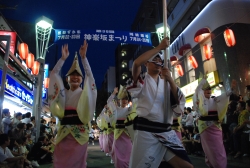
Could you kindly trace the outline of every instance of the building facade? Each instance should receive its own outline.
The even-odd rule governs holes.
[[[198,84],[200,73],[205,74],[207,71],[209,75],[208,79],[213,89],[213,95],[219,95],[222,91],[218,84],[222,84],[227,91],[233,78],[236,80],[238,85],[238,89],[237,93],[244,95],[244,90],[246,85],[250,84],[250,57],[248,57],[250,48],[248,46],[250,30],[249,27],[250,20],[248,12],[250,9],[250,1],[244,0],[198,0],[171,0],[166,2],[168,3],[168,24],[170,28],[170,38],[171,44],[169,48],[169,53],[170,57],[175,57],[179,60],[172,68],[172,74],[177,84],[182,90],[186,96],[187,102],[187,106],[191,107],[193,105],[192,98],[195,89]],[[162,25],[162,0],[143,1],[132,26],[130,31],[145,31],[152,32],[152,41],[154,47],[158,44],[162,34],[160,32]],[[128,45],[131,52],[126,59],[132,62],[142,53],[148,50],[150,47],[132,45]],[[224,31],[228,28],[232,30],[236,40],[236,44],[229,48],[225,42]],[[117,76],[122,75],[119,72],[119,66],[123,60],[118,54],[122,52],[123,46],[117,46],[116,55]],[[197,61],[198,67],[194,68],[190,62],[191,55]],[[206,52],[207,50],[211,53],[211,57],[207,58]],[[183,74],[177,69],[182,66]],[[125,81],[120,78],[117,83]],[[128,67],[128,71],[124,70],[123,73],[130,72]]]
[[[109,67],[104,77],[104,80],[102,84],[102,89],[103,91],[107,91],[108,93],[112,93],[114,89],[116,86],[116,82],[115,80],[116,76],[115,69],[117,68],[113,67]]]

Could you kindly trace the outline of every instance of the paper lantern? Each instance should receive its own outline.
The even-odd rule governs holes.
[[[49,88],[49,80],[51,79],[47,78],[44,78],[44,88]]]
[[[34,63],[34,55],[31,53],[29,53],[26,59],[26,64],[28,68],[32,68]]]
[[[184,72],[181,65],[176,65],[177,72],[179,76],[183,76],[184,74]]]
[[[224,32],[224,38],[227,46],[230,47],[234,46],[236,43],[235,37],[233,31],[230,29],[226,29]]]
[[[192,67],[195,69],[198,67],[198,64],[195,58],[193,57],[195,56],[189,56],[188,59]]]
[[[205,55],[205,57],[207,60],[211,59],[212,55],[211,48],[210,46],[206,44],[206,45],[203,46],[203,50]]]
[[[38,75],[39,73],[40,63],[38,61],[34,61],[33,67],[32,68],[32,72],[34,75]]]
[[[21,43],[20,45],[19,43],[18,49],[20,57],[24,60],[27,58],[29,53],[28,46],[26,43]]]

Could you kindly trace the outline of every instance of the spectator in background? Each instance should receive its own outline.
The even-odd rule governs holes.
[[[35,127],[35,123],[36,125],[35,120],[35,116],[33,116],[30,118],[31,122],[30,122],[33,126],[34,127]]]
[[[12,128],[12,124],[13,124],[10,118],[11,116],[10,117],[10,113],[9,109],[5,108],[7,109],[3,109],[2,111],[3,117],[1,125],[2,123],[2,131],[4,134],[8,134],[9,132],[9,130],[10,132]]]
[[[247,85],[245,88],[245,95],[243,99],[244,102],[245,100],[245,102],[250,99],[250,85]]]
[[[19,139],[20,139],[26,136],[24,131],[26,128],[26,124],[24,123],[19,123],[16,128],[13,128],[10,135],[11,138],[16,140]]]
[[[10,144],[10,140],[8,135],[6,134],[0,134],[0,163],[5,162],[7,162],[8,167],[13,168],[23,168],[24,158],[25,157],[21,156],[14,157],[10,150],[9,150],[7,146]]]
[[[185,127],[193,127],[193,123],[194,119],[192,114],[191,111],[192,111],[190,107],[187,107],[187,112],[186,110],[187,114],[186,119],[183,119],[183,122],[185,122]]]
[[[31,114],[32,113],[28,112],[25,114],[25,118],[23,120],[22,118],[22,123],[25,123],[26,124],[31,122],[31,118],[30,120],[31,116]]]
[[[245,120],[246,122],[249,118],[250,104],[250,100],[247,100],[245,104],[245,102],[240,102],[238,103],[240,114],[239,112],[238,121],[238,125],[234,128],[233,133],[234,148],[237,153],[236,154],[234,157],[235,158],[237,158],[241,156],[242,154],[242,150],[247,146],[243,146],[243,144],[241,142],[243,135],[244,135],[243,132],[244,131],[246,130],[245,125]],[[247,109],[244,108],[246,107]]]
[[[13,121],[13,128],[14,128],[18,125],[16,124],[22,123],[21,119],[22,121],[22,114],[23,113],[19,112],[17,113],[16,113],[14,118]]]

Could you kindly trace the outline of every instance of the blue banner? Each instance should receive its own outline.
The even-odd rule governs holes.
[[[124,43],[141,45],[152,46],[151,38],[151,34],[148,32],[130,32],[126,31],[106,30],[100,30],[102,29],[94,30],[86,30],[66,29],[55,29],[55,41],[75,40],[79,40],[83,41],[84,40],[100,42],[111,42]]]
[[[22,100],[31,105],[33,104],[33,95],[26,89],[16,81],[8,75],[6,75],[5,89],[5,93],[11,96],[17,97],[18,98]],[[0,70],[0,77],[2,77],[2,70]],[[0,83],[1,85],[1,80]]]

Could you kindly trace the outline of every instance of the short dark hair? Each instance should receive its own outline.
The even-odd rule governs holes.
[[[243,109],[247,108],[246,107],[246,103],[243,101],[239,101],[238,103],[240,104]]]
[[[33,126],[32,124],[28,123],[26,125],[26,130],[27,130]]]
[[[32,121],[35,120],[35,116],[33,116],[29,119]]]
[[[25,123],[18,123],[17,126],[18,129],[24,129],[24,127]]]
[[[7,140],[8,142],[9,138],[8,134],[0,134],[0,145],[3,145]]]
[[[25,115],[25,118],[30,118],[31,117],[31,113],[29,112],[28,111]]]
[[[40,136],[38,139],[38,143],[40,141],[45,141],[43,140],[47,137],[45,136]]]
[[[187,111],[191,112],[193,110],[189,107],[187,107]]]
[[[9,109],[7,108],[6,108],[2,110],[2,113],[5,115],[9,113]]]
[[[16,113],[16,117],[22,116],[22,114],[23,113],[20,112]]]

